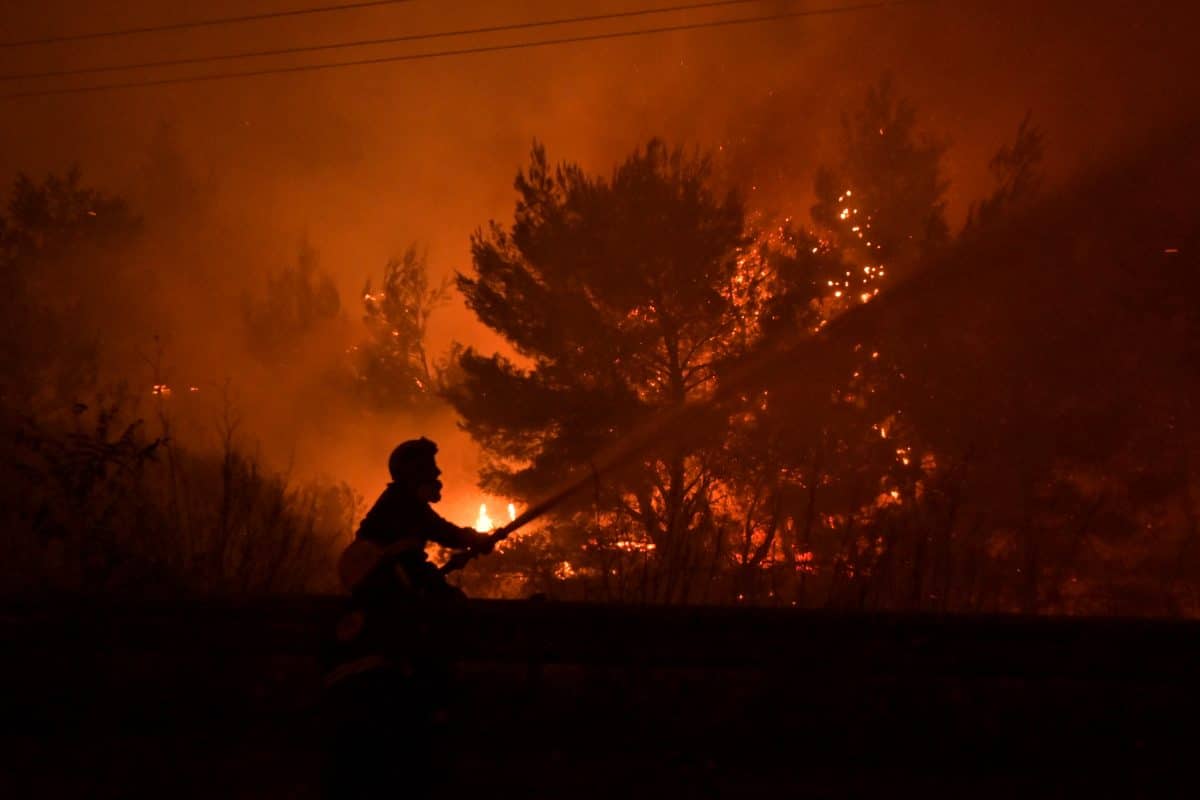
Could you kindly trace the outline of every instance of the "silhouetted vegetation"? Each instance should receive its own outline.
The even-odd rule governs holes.
[[[130,256],[141,226],[122,201],[84,187],[79,171],[39,183],[20,177],[14,187],[7,217],[0,218],[0,256],[5,284],[1,299],[6,338],[0,400],[4,562],[0,572],[0,592],[93,591],[147,594],[229,592],[248,593],[334,590],[330,565],[354,518],[355,498],[344,484],[295,481],[266,467],[240,432],[233,412],[226,404],[218,447],[189,446],[174,435],[169,405],[174,394],[187,395],[187,387],[172,387],[160,375],[132,390],[127,375],[103,368],[114,344],[106,334],[118,319],[135,329],[152,315],[135,290],[140,277]],[[299,324],[304,309],[275,307],[269,325],[258,315],[264,334],[278,335],[281,318]],[[286,273],[273,288],[290,295],[310,277],[303,258],[299,274]],[[150,425],[143,418],[150,403],[156,415]]]
[[[5,558],[0,586],[5,591],[62,591],[151,596],[217,593],[288,593],[335,590],[329,566],[356,511],[355,498],[346,486],[292,482],[287,475],[264,471],[254,455],[237,442],[236,422],[227,420],[220,451],[195,453],[176,445],[168,436],[150,436],[143,421],[129,418],[120,399],[100,401],[95,409],[77,405],[69,426],[27,423],[14,432],[5,449]]]

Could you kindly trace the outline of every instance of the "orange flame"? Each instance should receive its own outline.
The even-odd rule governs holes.
[[[493,530],[494,524],[488,513],[486,504],[481,504],[479,508],[479,512],[474,526],[477,531],[483,533]]]
[[[489,532],[495,528],[495,522],[491,517],[486,503],[481,503],[474,526],[478,532]],[[509,503],[507,506],[507,513],[510,522],[516,519],[517,514],[515,504]]]

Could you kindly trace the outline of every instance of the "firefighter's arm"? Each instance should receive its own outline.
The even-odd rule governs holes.
[[[429,518],[425,521],[429,539],[442,546],[453,549],[467,549],[485,552],[490,552],[492,545],[490,534],[477,532],[474,528],[459,526],[446,520],[431,509],[428,509]]]
[[[472,545],[471,549],[478,553],[485,555],[490,554],[494,549],[497,543],[504,540],[515,528],[510,524],[493,530],[485,534],[477,534],[478,538],[476,544]]]
[[[453,555],[446,564],[442,565],[441,572],[448,573],[463,568],[477,555],[486,555],[491,553],[497,543],[507,537],[516,528],[512,525],[506,525],[487,534],[475,534],[478,538],[476,544],[465,550],[461,550]]]

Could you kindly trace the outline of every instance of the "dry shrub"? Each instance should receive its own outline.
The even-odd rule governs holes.
[[[118,395],[49,420],[5,419],[2,534],[6,556],[0,569],[0,589],[9,592],[65,591],[149,595],[176,594],[253,594],[328,591],[336,588],[333,564],[339,546],[349,537],[358,502],[347,485],[321,481],[294,482],[290,475],[265,468],[257,455],[240,445],[231,426],[226,428],[217,452],[193,450],[166,435],[152,436],[142,421],[122,412],[127,403]]]

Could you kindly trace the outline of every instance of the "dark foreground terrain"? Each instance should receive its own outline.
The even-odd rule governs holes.
[[[443,743],[460,756],[441,767],[446,797],[642,798],[923,796],[929,797],[1195,797],[1200,787],[1195,759],[1200,711],[1200,625],[1191,622],[840,615],[769,610],[601,607],[551,603],[475,602],[441,622],[457,655],[459,681]],[[80,602],[6,603],[1,617],[0,797],[314,798],[322,756],[317,645],[338,611],[333,597],[288,600],[142,608]]]

